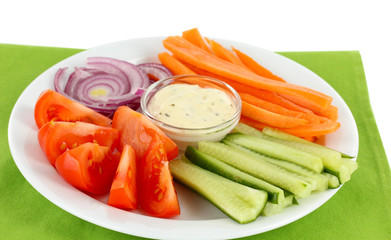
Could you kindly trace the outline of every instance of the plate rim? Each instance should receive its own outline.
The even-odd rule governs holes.
[[[140,233],[132,231],[125,231],[119,227],[109,227],[100,221],[98,221],[93,217],[85,216],[74,211],[67,206],[60,202],[55,197],[43,192],[45,187],[38,186],[35,182],[31,183],[30,181],[32,177],[21,164],[21,162],[14,157],[19,155],[18,154],[13,144],[15,140],[12,134],[14,130],[12,128],[17,120],[15,115],[18,107],[23,98],[31,87],[34,84],[51,71],[62,66],[73,59],[74,58],[82,57],[97,49],[128,43],[135,41],[137,42],[149,40],[161,40],[165,37],[159,36],[155,37],[135,38],[104,44],[99,46],[84,50],[78,53],[72,55],[64,59],[47,69],[31,82],[23,91],[16,101],[11,113],[8,124],[8,138],[9,146],[13,159],[19,170],[25,178],[38,192],[52,203],[67,212],[77,217],[102,227],[127,234],[144,237],[159,238],[163,237],[161,233],[152,233],[148,232]],[[246,231],[215,236],[211,231],[203,232],[210,235],[200,234],[202,235],[193,234],[193,238],[212,239],[216,237],[233,238],[248,236],[269,231],[281,227],[297,220],[305,216],[320,207],[332,197],[340,188],[340,187],[334,190],[327,190],[331,192],[326,200],[317,207],[303,213],[303,214],[287,220],[284,220],[282,225],[278,224],[259,232],[259,228],[253,227],[251,226],[257,223],[256,221],[245,225],[240,225],[228,218],[223,220],[219,219],[203,220],[201,221],[203,222],[207,221],[209,225],[216,224],[226,224],[230,227],[238,225],[242,227]],[[350,109],[343,99],[333,87],[315,73],[304,66],[284,56],[256,46],[231,40],[221,39],[215,39],[224,44],[229,43],[233,45],[242,45],[272,54],[278,55],[278,57],[295,65],[305,71],[308,71],[316,76],[333,90],[344,104],[353,119],[356,136],[356,151],[353,155],[357,156],[359,147],[357,125]],[[166,232],[167,237],[173,239],[178,232],[170,230]],[[162,221],[169,221],[176,224],[185,220],[165,219]],[[199,220],[186,220],[186,222],[192,224],[200,222]],[[155,222],[156,218],[145,216],[150,221]]]

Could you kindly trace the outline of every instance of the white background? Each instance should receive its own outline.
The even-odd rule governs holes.
[[[116,41],[134,38],[154,36],[177,35],[190,28],[197,27],[204,36],[227,39],[244,42],[274,51],[314,51],[359,50],[363,60],[372,107],[387,155],[391,157],[391,109],[390,78],[391,62],[391,12],[390,1],[383,0],[353,1],[334,0],[322,1],[293,1],[207,0],[184,1],[174,0],[155,1],[109,0],[80,0],[56,1],[0,0],[0,43],[77,48],[89,48]]]

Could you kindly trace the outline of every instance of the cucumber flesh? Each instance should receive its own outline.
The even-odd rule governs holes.
[[[222,143],[208,142],[199,142],[198,145],[199,150],[216,158],[240,170],[270,183],[276,186],[286,190],[296,195],[304,198],[310,195],[312,188],[310,184],[302,180],[287,170],[283,168],[260,159],[230,147]]]
[[[284,202],[284,192],[282,189],[275,186],[261,179],[257,178],[231,166],[207,154],[202,152],[191,146],[187,146],[185,153],[186,158],[195,164],[203,168],[222,176],[231,180],[245,185],[253,188],[263,190],[268,193],[268,201],[278,204]]]
[[[224,139],[238,144],[248,148],[265,155],[297,164],[312,170],[319,173],[323,171],[323,166],[322,159],[314,155],[308,153],[286,145],[282,144],[263,138],[247,135],[240,133],[229,133]]]
[[[311,142],[301,138],[284,132],[273,128],[267,127],[265,127],[262,131],[263,134],[276,138],[293,142],[296,142],[311,146],[312,147],[316,148],[321,149],[320,151],[330,152],[329,153],[329,154],[333,154],[337,153],[342,156],[340,157],[351,158],[355,158],[342,152],[326,147],[316,143]],[[251,128],[253,127],[247,126],[246,128],[247,130],[247,127]],[[258,130],[256,129],[254,128],[254,130]]]
[[[231,147],[242,151],[264,160],[273,164],[277,165],[297,174],[304,176],[310,179],[309,181],[307,178],[307,182],[310,182],[313,186],[314,184],[314,190],[319,191],[323,191],[327,189],[328,187],[328,181],[327,177],[321,174],[293,163],[277,159],[263,155],[242,146],[229,141],[223,140],[222,142],[227,145]]]
[[[337,188],[341,185],[340,184],[338,177],[336,177],[336,176],[326,172],[323,172],[325,173],[321,173],[326,177],[327,177],[328,181],[328,188],[333,189]]]
[[[287,196],[282,204],[276,204],[269,202],[267,202],[261,214],[263,216],[271,216],[280,213],[287,207],[291,206],[294,202],[295,199],[293,195],[289,195],[291,196]]]
[[[232,219],[242,224],[254,221],[261,213],[267,201],[268,196],[265,191],[254,189],[232,181],[202,168],[192,163],[185,158],[171,160],[169,164],[170,170],[175,180],[179,181],[203,196]]]

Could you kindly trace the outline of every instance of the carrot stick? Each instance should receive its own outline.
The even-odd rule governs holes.
[[[259,75],[264,77],[279,81],[286,82],[285,80],[272,73],[272,72],[265,68],[249,56],[244,53],[233,47],[232,48],[241,62],[245,65],[250,69]]]
[[[293,111],[285,108],[281,106],[264,100],[247,93],[239,92],[239,94],[242,100],[246,102],[274,113],[286,116],[298,118],[303,118],[303,113],[301,112]]]
[[[234,53],[230,51],[226,48],[217,42],[213,40],[206,38],[206,39],[210,46],[213,53],[218,57],[225,60],[237,65],[244,67],[250,70]]]
[[[309,123],[317,124],[326,121],[325,117],[321,117],[312,113],[308,113],[290,110],[279,105],[271,102],[266,101],[250,94],[246,93],[239,92],[240,98],[241,96],[242,101],[245,101],[256,106],[275,113],[278,114],[290,117],[306,119]]]
[[[245,101],[242,101],[242,115],[254,120],[264,123],[273,127],[284,128],[289,128],[303,125],[307,123],[308,121],[304,119],[297,118],[280,115],[256,106]]]
[[[321,136],[331,133],[335,131],[340,127],[340,123],[339,122],[335,122],[330,120],[325,122],[321,124],[308,124],[301,126],[289,128],[275,128],[284,132],[303,138],[309,140],[314,140]],[[253,127],[259,130],[261,130],[265,127],[273,127],[269,125],[249,118],[244,116],[241,116],[240,121],[241,122],[248,125]]]
[[[340,124],[341,123],[329,120],[327,121],[322,122],[324,123],[316,124],[307,124],[303,126],[281,129],[281,130],[285,132],[296,136],[305,138],[306,137],[316,136],[320,136],[328,134],[334,132],[340,127]]]
[[[178,58],[183,61],[200,68],[216,74],[253,87],[294,96],[296,99],[300,99],[301,105],[309,108],[318,110],[327,108],[330,104],[332,99],[331,97],[312,89],[292,84],[271,80],[260,76],[242,67],[223,60],[197,47],[179,36],[172,36],[163,40],[163,45],[169,50]]]
[[[167,52],[163,52],[157,55],[161,63],[170,70],[173,75],[194,75],[197,73],[195,73],[188,68],[174,57],[168,53]]]
[[[260,89],[257,89],[253,87],[239,83],[223,77],[214,74],[209,72],[190,65],[183,63],[190,69],[200,75],[209,76],[223,81],[232,87],[237,91],[251,94],[261,99],[274,103],[291,110],[308,113],[312,113],[314,112],[306,108],[298,105],[272,92]]]
[[[188,41],[194,44],[204,50],[210,53],[211,53],[211,51],[204,40],[202,36],[197,28],[193,28],[182,32],[182,37]]]
[[[268,125],[257,121],[249,118],[242,115],[240,119],[240,123],[241,122],[252,127],[257,129],[261,131],[265,127],[272,127]]]

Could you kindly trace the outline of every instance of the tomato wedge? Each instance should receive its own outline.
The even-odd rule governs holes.
[[[136,209],[138,206],[137,195],[136,172],[136,159],[135,152],[130,145],[125,145],[121,154],[118,167],[112,184],[111,186],[108,204],[115,207],[128,210]]]
[[[120,138],[119,147],[120,151],[126,143],[130,145],[135,149],[137,159],[142,158],[151,142],[154,135],[155,134],[159,135],[163,142],[165,150],[167,154],[168,160],[173,159],[178,156],[178,148],[176,144],[169,138],[155,125],[146,117],[140,113],[137,112],[126,106],[120,106],[116,111],[113,116],[112,127],[118,129],[120,133]]]
[[[69,99],[53,90],[47,89],[41,93],[36,103],[34,111],[34,115],[36,124],[39,129],[45,124],[50,121],[65,121],[74,122],[78,121],[91,123],[102,126],[111,126],[111,119],[79,103]]]
[[[116,170],[118,163],[118,158],[114,157],[109,147],[100,146],[94,143],[85,143],[75,148],[65,152],[56,160],[55,166],[60,175],[69,183],[73,186],[79,189],[92,194],[103,194],[109,192]]]
[[[167,218],[180,214],[180,209],[176,191],[173,184],[173,179],[169,169],[169,165],[163,142],[158,134],[156,133],[152,139],[151,143],[144,156],[138,163],[138,177],[137,181],[138,183],[140,208],[149,214],[156,217]]]
[[[98,143],[99,145],[109,147],[110,151],[114,150],[118,143],[119,139],[118,134],[118,130],[110,127],[104,127],[88,123],[80,122],[56,122],[50,121],[40,128],[38,132],[38,138],[40,146],[45,153],[50,163],[54,166],[57,158],[66,151],[87,142]]]

